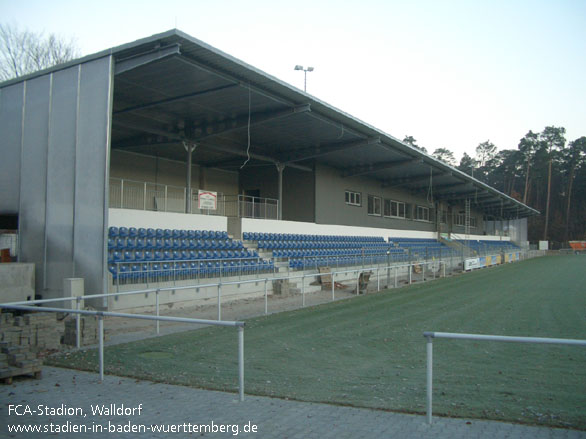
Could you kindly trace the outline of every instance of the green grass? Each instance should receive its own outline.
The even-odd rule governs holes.
[[[586,339],[586,258],[570,256],[540,258],[478,271],[468,274],[315,307],[248,320],[245,332],[245,393],[321,402],[420,413],[425,412],[425,330],[453,332]],[[480,342],[438,339],[434,343],[434,414],[494,419],[586,429],[586,348],[576,347]],[[234,328],[211,327],[204,329],[110,347],[105,350],[106,373],[156,381],[230,391],[237,391],[237,336]],[[97,351],[91,350],[53,358],[51,364],[88,370],[97,370]]]

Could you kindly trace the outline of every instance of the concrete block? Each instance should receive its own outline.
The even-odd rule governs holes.
[[[66,278],[63,282],[63,291],[64,297],[80,297],[84,295],[84,278]],[[76,309],[77,306],[76,301],[69,300],[62,302],[62,307],[68,309]],[[80,309],[84,309],[84,302],[82,299],[80,302]]]
[[[0,303],[13,302],[18,301],[33,300],[35,295],[35,265],[31,263],[5,263],[0,265]]]

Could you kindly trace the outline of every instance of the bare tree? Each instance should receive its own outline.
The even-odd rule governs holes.
[[[0,81],[11,79],[69,61],[79,56],[79,50],[73,40],[66,40],[54,34],[46,36],[42,33],[37,33],[26,30],[21,30],[15,25],[0,24]]]

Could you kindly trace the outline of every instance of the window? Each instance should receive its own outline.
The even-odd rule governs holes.
[[[345,191],[345,200],[346,204],[356,206],[361,206],[361,193],[350,191]]]
[[[405,203],[387,199],[384,199],[384,216],[387,217],[401,218],[405,218]]]
[[[429,208],[421,206],[417,206],[415,220],[420,221],[425,221],[429,222],[430,221],[429,212]]]
[[[465,215],[460,213],[456,214],[454,214],[454,225],[459,226],[465,226]]]
[[[459,213],[454,215],[454,223],[455,225],[465,227],[466,223],[465,222],[465,214],[461,213]],[[469,219],[469,223],[471,228],[476,228],[477,226],[477,221],[476,217],[470,217]]]
[[[374,215],[381,216],[381,198],[376,196],[368,195],[368,214],[370,215]]]

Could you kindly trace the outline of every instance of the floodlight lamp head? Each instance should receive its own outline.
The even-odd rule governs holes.
[[[314,67],[309,67],[308,66],[307,71],[312,72],[314,69]]]
[[[303,66],[301,65],[296,65],[294,68],[294,70],[303,70]]]

